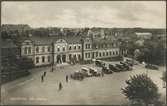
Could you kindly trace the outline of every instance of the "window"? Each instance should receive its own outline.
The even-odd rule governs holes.
[[[106,52],[106,56],[108,56],[108,52]]]
[[[88,45],[88,49],[90,49],[91,48],[89,43]]]
[[[50,52],[50,47],[48,47],[48,52]]]
[[[100,58],[101,56],[101,51],[99,54]]]
[[[85,46],[86,50],[87,48],[87,43]]]
[[[76,46],[74,46],[74,50],[76,50]]]
[[[69,54],[69,60],[71,61],[72,56],[73,55]]]
[[[25,47],[24,50],[24,54],[27,54],[27,47]]]
[[[114,47],[114,43],[112,43],[112,47]]]
[[[116,51],[116,55],[118,55],[118,51]]]
[[[82,55],[78,54],[78,60],[81,60],[81,56]]]
[[[44,64],[45,60],[45,56],[42,56],[42,61]]]
[[[28,47],[28,54],[31,54],[31,47]]]
[[[39,57],[36,57],[36,63],[39,63]]]
[[[85,57],[87,58],[88,57],[88,53],[85,53]]]
[[[115,55],[115,52],[113,50],[113,55]]]
[[[45,47],[42,47],[42,52],[45,52]]]
[[[65,47],[63,47],[63,51],[65,51]]]
[[[71,50],[71,46],[69,46],[69,50]]]
[[[80,46],[78,46],[78,49],[80,49]]]
[[[48,62],[50,62],[50,56],[48,56]]]
[[[103,52],[103,56],[105,56],[105,52]]]
[[[111,57],[112,53],[110,50],[110,55]]]
[[[96,52],[96,57],[98,57],[98,52]]]
[[[57,49],[58,53],[60,50],[59,46]]]
[[[39,47],[36,47],[36,52],[39,53]]]
[[[90,53],[88,53],[88,58],[90,58]]]

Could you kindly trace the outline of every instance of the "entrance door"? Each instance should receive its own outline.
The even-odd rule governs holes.
[[[62,55],[62,61],[65,62],[66,62],[66,55]]]
[[[57,63],[62,63],[61,56],[62,55],[57,55]]]

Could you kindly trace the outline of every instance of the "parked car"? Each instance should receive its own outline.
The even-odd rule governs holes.
[[[101,75],[99,71],[96,71],[98,70],[92,67],[88,68],[90,69],[90,73],[94,76],[100,76]]]
[[[81,69],[81,73],[86,77],[90,77],[93,76],[91,72],[90,74],[90,69],[86,67],[82,67]]]
[[[128,59],[124,62],[126,63],[130,66],[133,66],[133,61],[132,60],[128,60]]]
[[[113,65],[111,64],[109,64],[109,69],[113,71],[114,72],[120,72],[121,70]]]
[[[120,64],[122,64],[126,69],[127,70],[129,71],[132,70],[132,67],[127,64],[128,63],[120,62]]]
[[[84,75],[79,71],[75,71],[72,75],[71,73],[71,78],[75,80],[83,80],[84,79]]]
[[[127,70],[124,66],[120,64],[116,64],[115,66],[117,67],[122,71],[126,71]]]
[[[105,63],[99,60],[96,60],[95,63],[96,66],[101,67],[105,66]]]
[[[158,70],[158,66],[150,64],[146,64],[145,67],[146,68],[156,70]]]
[[[113,73],[112,70],[111,70],[106,67],[102,67],[102,71],[106,74],[112,74]]]

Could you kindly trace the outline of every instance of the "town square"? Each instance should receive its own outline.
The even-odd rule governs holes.
[[[0,78],[1,86],[1,92],[0,105],[47,105],[104,105],[137,106],[166,106],[166,21],[166,1],[44,1],[28,1],[24,2],[20,1],[17,2],[13,1],[8,2],[4,1],[0,3],[2,7],[1,18],[2,23],[1,26],[1,68]]]

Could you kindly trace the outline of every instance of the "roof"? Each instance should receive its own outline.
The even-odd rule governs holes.
[[[22,43],[24,40],[28,40],[28,39],[33,41],[35,45],[36,44],[52,44],[50,43],[55,42],[60,39],[64,39],[64,40],[68,42],[66,43],[73,44],[80,43],[80,41],[81,37],[79,36],[65,37],[57,36],[51,37],[47,37],[49,36],[45,37],[33,36],[32,37],[28,37],[24,38],[21,39]]]
[[[1,42],[1,48],[17,48],[16,44],[14,44],[14,42],[10,39],[2,39]]]
[[[97,44],[106,43],[111,43],[115,42],[115,39],[95,39],[94,38],[93,43],[99,43]]]
[[[137,32],[134,34],[139,35],[152,35],[152,33],[148,32]]]

